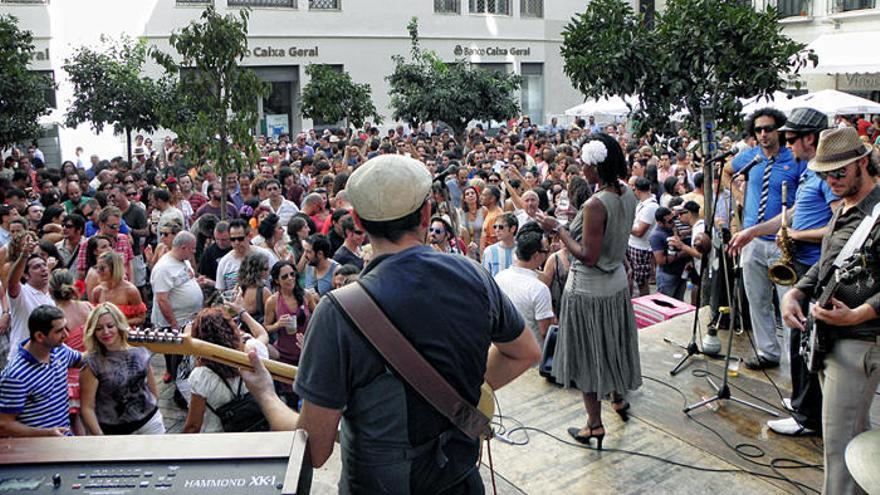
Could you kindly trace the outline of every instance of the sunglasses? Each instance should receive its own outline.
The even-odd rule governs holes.
[[[506,226],[504,225],[493,225],[493,229],[498,230],[500,230],[506,228]]]
[[[63,223],[63,228],[74,228],[74,225],[71,223],[65,223],[64,225]]]
[[[136,182],[133,180],[128,180],[128,179],[123,181],[124,184],[132,184]]]
[[[785,139],[786,143],[790,145],[794,144],[797,141],[803,137],[802,135],[796,135],[794,136],[786,136]]]
[[[244,236],[234,236],[236,237],[231,236],[230,239],[231,242],[242,242],[246,239],[245,238]]]
[[[778,127],[771,125],[767,125],[769,126],[756,126],[754,129],[755,135],[761,134],[762,132],[765,133],[770,133],[776,130],[777,128]]]
[[[293,272],[287,272],[289,273],[280,274],[279,277],[280,280],[286,280],[290,278],[294,275]]]
[[[834,170],[826,172],[816,172],[816,174],[821,180],[825,180],[829,178],[840,179],[844,179],[848,174],[847,169],[849,168],[845,165],[844,167]]]
[[[121,227],[120,226],[119,224],[111,224],[106,226],[112,230],[117,230]]]
[[[445,229],[441,228],[433,228],[433,227],[429,229],[429,233],[439,235],[445,233]]]
[[[137,196],[137,193],[135,192],[128,192],[130,193],[126,193],[126,196],[130,198],[133,198]]]

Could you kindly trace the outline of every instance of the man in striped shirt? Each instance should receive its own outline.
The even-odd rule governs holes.
[[[30,436],[61,436],[70,434],[69,410],[67,388],[67,369],[81,364],[81,354],[63,344],[68,334],[64,313],[55,306],[40,305],[29,315],[28,322],[30,338],[19,345],[18,351],[0,374],[0,437],[7,436],[19,437]]]
[[[483,253],[482,264],[489,272],[492,277],[498,274],[499,272],[512,266],[515,258],[514,249],[516,246],[515,238],[518,228],[518,220],[514,214],[508,212],[496,217],[492,227],[499,241],[487,247]]]

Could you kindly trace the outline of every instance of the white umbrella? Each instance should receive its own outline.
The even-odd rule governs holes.
[[[791,108],[808,107],[818,110],[830,116],[841,115],[866,114],[880,114],[880,103],[836,90],[829,89],[815,92],[799,96],[791,100],[792,106]]]
[[[776,91],[766,98],[760,95],[749,98],[743,98],[739,100],[743,105],[741,112],[742,115],[748,115],[761,108],[770,107],[775,108],[787,114],[794,108],[791,103],[793,100],[785,93],[781,91]]]

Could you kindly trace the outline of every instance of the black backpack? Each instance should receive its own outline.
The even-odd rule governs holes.
[[[233,399],[227,403],[215,409],[206,400],[206,405],[211,412],[218,416],[225,432],[244,432],[269,431],[269,425],[259,405],[250,393],[241,394],[242,381],[240,377],[237,392],[233,392],[227,381],[221,378],[224,384],[233,394]]]

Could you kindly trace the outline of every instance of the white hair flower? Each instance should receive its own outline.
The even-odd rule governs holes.
[[[584,144],[582,148],[581,159],[585,165],[597,165],[602,162],[607,158],[608,150],[604,143],[598,139],[594,139]]]

